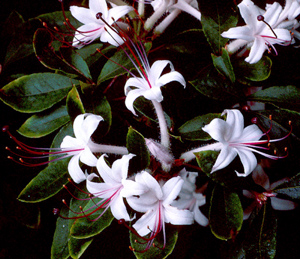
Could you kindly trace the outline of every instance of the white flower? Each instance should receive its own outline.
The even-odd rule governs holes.
[[[133,196],[126,199],[131,208],[139,212],[145,213],[133,226],[140,236],[144,236],[151,233],[147,247],[145,250],[149,249],[154,239],[161,230],[163,231],[164,241],[164,245],[166,244],[165,223],[170,223],[174,225],[188,225],[193,223],[194,218],[192,213],[187,210],[180,210],[170,205],[176,198],[180,192],[183,181],[180,176],[171,178],[161,186],[148,172],[144,171],[136,175],[135,182],[141,185],[141,189],[144,188],[144,192],[139,197]]]
[[[125,206],[123,199],[123,194],[124,184],[126,184],[128,173],[129,160],[135,155],[129,154],[113,162],[111,169],[107,164],[104,159],[106,155],[102,155],[99,159],[96,166],[99,173],[104,182],[102,183],[91,181],[95,178],[100,178],[94,173],[87,177],[87,183],[86,183],[88,191],[95,196],[103,199],[98,206],[102,208],[106,208],[106,210],[109,206],[114,217],[118,220],[123,219],[127,221],[131,219],[130,218]]]
[[[202,151],[211,150],[221,151],[212,169],[211,173],[224,168],[230,164],[235,158],[238,155],[244,167],[244,175],[236,172],[238,176],[246,177],[253,171],[257,164],[257,160],[253,152],[257,153],[271,159],[276,160],[283,157],[270,155],[259,151],[253,148],[259,148],[268,150],[268,148],[257,146],[258,145],[278,141],[284,139],[264,140],[258,140],[265,135],[255,124],[250,125],[244,128],[244,120],[243,116],[239,110],[231,109],[233,110],[225,110],[221,115],[227,114],[226,121],[218,118],[212,120],[209,124],[204,126],[202,130],[208,133],[212,138],[218,142],[213,144],[201,147],[187,152],[181,155],[181,159],[185,159],[186,162],[194,158],[194,153]]]
[[[181,190],[179,194],[179,198],[174,201],[171,205],[178,208],[179,209],[187,209],[193,212],[194,214],[194,218],[197,223],[203,226],[207,226],[208,224],[208,220],[204,214],[200,211],[199,207],[205,205],[206,201],[206,197],[200,192],[196,191],[196,178],[199,174],[195,172],[187,172],[186,169],[182,169],[179,174],[182,178],[184,181]]]
[[[108,42],[112,45],[117,46],[123,44],[123,40],[111,27],[115,21],[119,20],[123,16],[132,10],[133,8],[125,5],[121,6],[116,6],[108,10],[108,8],[105,0],[89,0],[89,8],[74,6],[70,7],[71,14],[79,21],[84,24],[78,28],[75,34],[73,41],[73,46],[80,48],[90,43],[99,37],[101,42]]]
[[[238,5],[241,15],[243,18],[247,25],[238,27],[232,28],[227,31],[222,33],[221,36],[232,39],[238,39],[233,41],[227,46],[229,52],[235,52],[240,48],[246,45],[247,48],[251,47],[249,56],[244,60],[252,64],[258,62],[261,58],[265,50],[270,46],[276,51],[273,45],[276,44],[290,44],[292,39],[289,30],[281,28],[275,28],[274,26],[277,22],[283,8],[276,2],[269,6],[265,12],[254,4],[251,0],[244,0]]]
[[[287,181],[288,179],[285,178],[270,184],[269,177],[264,171],[260,164],[255,169],[252,174],[252,177],[255,183],[259,185],[265,189],[265,192],[259,193],[253,191],[243,190],[243,195],[247,197],[256,200],[246,208],[244,212],[244,217],[243,215],[244,220],[248,219],[252,212],[255,207],[261,207],[263,203],[267,202],[268,196],[270,199],[272,208],[275,210],[283,210],[283,211],[295,209],[297,205],[294,201],[287,200],[276,197],[277,194],[272,191],[274,188]]]
[[[166,84],[172,81],[177,81],[185,87],[186,83],[183,77],[180,73],[175,71],[173,65],[170,61],[166,60],[162,60],[156,61],[152,64],[151,69],[147,59],[143,66],[138,71],[141,77],[136,77],[128,79],[125,85],[125,93],[126,97],[125,104],[128,109],[135,115],[137,115],[133,107],[133,104],[136,98],[143,96],[147,99],[153,101],[161,102],[163,99],[162,93],[160,88]],[[168,64],[171,68],[171,72],[162,75],[163,71],[167,66]]]
[[[94,152],[98,152],[98,145],[91,141],[91,136],[94,132],[98,126],[98,124],[104,119],[100,116],[89,114],[82,114],[77,116],[73,123],[73,127],[75,138],[70,136],[66,136],[63,140],[60,146],[63,151],[69,155],[67,156],[73,156],[70,161],[68,165],[68,171],[74,182],[78,183],[86,179],[85,175],[81,169],[79,165],[79,160],[83,163],[89,166],[95,166],[97,163],[97,159],[93,153]]]

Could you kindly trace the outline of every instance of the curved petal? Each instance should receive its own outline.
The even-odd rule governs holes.
[[[115,32],[117,31],[113,30],[107,26],[106,26],[104,31],[101,33],[100,40],[102,42],[107,42],[112,45],[116,47],[118,47],[124,43],[124,41],[120,35]]]
[[[277,2],[272,3],[274,4],[269,5],[269,6],[264,14],[264,19],[272,28],[275,25],[282,11],[282,6]],[[266,23],[265,26],[267,26]]]
[[[148,191],[148,187],[145,186],[145,185],[137,183],[137,182],[130,180],[122,180],[122,184],[124,188],[121,191],[121,193],[122,197],[126,197],[127,198],[133,196],[141,195],[146,192]]]
[[[156,82],[158,80],[166,66],[170,64],[171,65],[173,64],[170,61],[166,60],[157,60],[159,61],[155,61],[152,65],[149,72],[151,79],[152,82]]]
[[[230,109],[223,111],[222,115],[227,114],[226,122],[228,125],[230,129],[231,130],[227,130],[225,139],[229,141],[233,141],[239,138],[242,134],[244,127],[244,118],[242,114],[239,110],[234,109],[228,110]]]
[[[74,134],[77,139],[79,139],[83,133],[82,130],[82,125],[84,121],[85,115],[83,114],[79,114],[81,115],[78,115],[75,119],[73,123],[73,128]]]
[[[247,25],[249,25],[255,32],[257,29],[257,22],[258,24],[257,16],[261,14],[259,9],[252,1],[248,0],[243,0],[238,6],[241,15]]]
[[[241,39],[237,39],[232,41],[227,45],[227,49],[229,53],[234,53],[247,44],[248,44],[248,41]]]
[[[240,137],[237,142],[246,143],[244,142],[250,141],[254,141],[258,140],[263,136],[263,132],[261,131],[257,125],[253,124],[251,125],[250,125],[245,128],[244,129]]]
[[[282,199],[275,197],[271,197],[271,204],[273,208],[273,209],[277,210],[281,210],[285,211],[288,210],[292,210],[296,208],[297,204],[295,202],[288,200]]]
[[[102,13],[103,19],[105,19],[106,21],[108,14],[108,10],[107,5],[105,0],[89,0],[89,7],[91,12],[95,17],[96,19],[96,14],[98,13]]]
[[[224,120],[216,118],[217,119],[214,119],[208,124],[203,127],[202,130],[208,133],[213,139],[222,143],[226,143],[228,141],[224,138],[227,134],[227,132],[231,130],[228,125]]]
[[[69,162],[68,167],[68,171],[71,177],[75,183],[79,183],[87,179],[84,173],[80,167],[79,164],[79,154],[74,156],[73,156]]]
[[[142,90],[146,90],[150,89],[150,87],[148,83],[145,79],[134,77],[136,78],[129,78],[126,82],[124,88],[125,95],[128,95],[129,92],[137,89],[133,89],[130,87],[135,87]]]
[[[192,212],[188,210],[180,210],[176,208],[169,205],[164,205],[164,218],[166,223],[170,223],[174,225],[188,225],[193,224],[194,220],[194,216]]]
[[[251,48],[249,55],[245,60],[247,62],[251,64],[257,63],[262,57],[264,52],[267,48],[266,44],[265,46],[265,41],[263,38],[259,37],[258,37],[256,38],[255,39],[253,45]]]
[[[136,99],[141,96],[144,94],[142,93],[146,90],[137,89],[133,89],[135,90],[132,90],[128,93],[126,98],[125,101],[125,105],[129,111],[130,110],[135,116],[137,116],[136,112],[135,112],[133,104],[134,104],[135,99]]]
[[[162,93],[160,87],[154,87],[150,89],[143,92],[142,95],[147,99],[152,101],[153,100],[158,101],[156,102],[161,102],[163,99]]]
[[[224,146],[221,150],[221,151],[212,169],[211,173],[215,172],[216,171],[224,168],[230,164],[234,159],[237,155],[237,152],[235,148],[227,147],[229,146]]]
[[[97,165],[97,161],[98,161],[94,154],[92,153],[90,149],[86,147],[82,152],[81,150],[80,157],[80,161],[85,164],[91,167],[93,167]]]
[[[124,219],[125,221],[129,221],[130,219],[130,217],[125,206],[123,199],[123,197],[118,193],[113,199],[110,205],[110,208],[113,215],[117,220]]]
[[[77,150],[81,148],[83,149],[85,145],[82,141],[76,138],[74,138],[70,136],[65,136],[60,146],[60,148],[65,149],[71,150],[72,148]],[[74,151],[75,154],[81,151]],[[69,152],[72,153],[74,152]]]
[[[122,17],[131,11],[135,9],[134,8],[130,6],[124,5],[120,6],[118,6],[111,8],[108,12],[108,16],[107,23],[108,21],[110,25],[111,24],[115,21],[119,20]],[[110,18],[114,18],[114,20],[112,19]]]
[[[248,27],[250,26],[239,26],[237,27],[231,28],[227,31],[223,32],[221,35],[222,37],[232,39],[236,39],[243,40],[247,42],[250,42],[254,40],[253,31]],[[240,45],[245,45],[246,43],[242,42],[244,43]]]
[[[158,79],[155,83],[156,86],[162,86],[168,83],[173,81],[177,81],[178,82],[184,86],[185,89],[186,85],[186,82],[184,78],[179,72],[173,71],[174,72],[170,72],[166,74],[165,74]]]
[[[116,182],[114,178],[112,178],[112,170],[107,164],[104,158],[108,155],[103,154],[98,160],[96,166],[99,173],[101,177],[105,183],[113,185],[119,184],[121,183]]]
[[[194,211],[193,209],[194,214],[194,218],[196,222],[200,225],[205,227],[206,226],[209,224],[209,221],[205,215],[200,211],[199,206],[195,206]]]
[[[257,184],[261,186],[266,190],[269,190],[270,188],[270,183],[268,175],[265,173],[261,165],[259,163],[254,170],[252,174],[252,178],[256,184]]]
[[[112,165],[111,175],[114,180],[121,183],[122,179],[126,179],[128,174],[129,160],[136,155],[132,154],[129,154],[127,155],[123,155],[121,159],[117,159]]]
[[[244,174],[239,174],[237,171],[237,176],[241,176],[245,177],[249,175],[255,168],[257,165],[257,160],[255,156],[252,152],[245,149],[240,148],[236,148],[236,150],[239,156],[244,168]]]
[[[156,216],[157,210],[149,210],[132,226],[138,233],[140,236],[144,236],[150,233],[151,230],[149,229],[155,229]]]
[[[92,114],[87,114],[85,119],[82,124],[82,132],[84,132],[84,135],[78,137],[84,139],[85,143],[87,143],[90,139],[91,136],[97,128],[100,122],[104,120],[103,119],[101,116]]]
[[[75,47],[82,47],[95,40],[104,32],[104,25],[99,24],[95,23],[89,23],[78,28],[78,30],[75,34],[72,45]]]
[[[111,198],[114,193],[115,193],[117,188],[114,188],[109,185],[105,183],[93,182],[93,178],[100,178],[95,174],[93,173],[87,177],[86,186],[88,191],[95,196],[96,196],[103,199],[107,199]]]
[[[143,184],[148,187],[150,191],[154,194],[157,199],[160,200],[163,198],[163,193],[162,189],[159,184],[154,177],[149,174],[148,172],[144,171],[141,173],[137,174],[135,178],[136,182]]]
[[[83,24],[86,24],[98,22],[97,21],[95,16],[92,16],[90,9],[82,7],[75,6],[71,6],[70,9],[70,11],[73,17],[75,18]]]
[[[171,204],[176,198],[181,190],[181,188],[184,182],[182,178],[179,176],[175,177],[173,177],[166,182],[163,186],[162,188],[163,194],[163,206]]]

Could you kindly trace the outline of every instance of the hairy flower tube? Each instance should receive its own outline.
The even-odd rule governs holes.
[[[178,208],[179,209],[187,209],[193,212],[195,221],[199,224],[203,226],[207,226],[209,222],[208,221],[207,217],[200,211],[199,207],[200,207],[206,204],[206,198],[200,190],[196,190],[196,178],[199,174],[195,172],[189,172],[185,170],[187,169],[182,169],[179,174],[184,181],[180,192],[178,196],[178,199],[174,200],[174,201],[171,205]]]
[[[253,153],[257,153],[271,159],[277,160],[280,157],[272,155],[259,151],[254,148],[267,149],[269,148],[260,146],[259,145],[278,141],[286,138],[289,134],[283,138],[271,140],[259,140],[262,136],[266,135],[261,131],[257,125],[253,124],[244,128],[244,119],[242,113],[238,110],[233,109],[231,110],[225,110],[222,115],[228,114],[227,115],[226,121],[218,118],[212,120],[209,124],[204,126],[202,130],[208,133],[212,138],[218,142],[191,150],[182,154],[180,159],[184,159],[187,162],[195,158],[194,153],[209,150],[221,151],[214,165],[213,165],[211,173],[224,168],[230,164],[235,158],[238,155],[244,167],[244,173],[240,173],[236,172],[238,176],[246,177],[253,171],[257,164],[257,159]]]
[[[242,17],[247,25],[231,28],[227,31],[222,33],[220,36],[231,39],[236,39],[227,46],[228,52],[235,52],[242,47],[251,48],[249,55],[245,60],[251,64],[256,63],[262,58],[263,54],[271,46],[277,54],[276,50],[273,45],[277,44],[286,45],[290,44],[292,39],[289,30],[281,28],[274,28],[281,13],[282,9],[281,5],[276,2],[269,6],[265,12],[254,4],[251,0],[243,0],[238,6]]]
[[[180,176],[174,177],[163,183],[162,182],[158,183],[155,178],[145,171],[143,171],[135,176],[135,182],[139,184],[141,191],[143,188],[143,193],[138,196],[127,197],[127,201],[131,208],[137,211],[145,214],[135,222],[132,226],[140,236],[145,236],[151,233],[145,250],[149,249],[153,243],[155,237],[162,231],[164,240],[164,249],[166,241],[165,223],[170,223],[174,225],[189,225],[193,223],[194,219],[193,213],[188,210],[181,210],[171,205],[178,195],[184,182]]]
[[[123,40],[115,31],[111,29],[111,25],[113,24],[129,12],[133,10],[133,8],[127,5],[117,6],[108,9],[107,5],[106,0],[89,0],[89,8],[80,7],[76,6],[71,6],[70,9],[71,14],[79,21],[84,24],[76,30],[75,35],[73,41],[73,46],[79,48],[87,45],[98,38],[103,42],[107,42],[112,45],[117,46],[123,44]]]
[[[289,180],[285,178],[270,184],[269,177],[264,171],[261,165],[259,163],[251,175],[255,183],[259,185],[265,189],[265,191],[261,193],[258,193],[254,191],[243,190],[243,195],[248,198],[256,200],[244,210],[244,217],[243,215],[244,220],[248,219],[252,212],[255,207],[261,208],[262,204],[266,202],[270,198],[271,205],[274,210],[281,210],[286,211],[295,209],[297,205],[295,202],[289,200],[283,199],[276,197],[277,194],[272,191],[276,187],[285,182]]]

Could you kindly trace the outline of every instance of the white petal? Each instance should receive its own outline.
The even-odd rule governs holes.
[[[264,15],[264,18],[267,23],[272,27],[275,25],[282,10],[282,7],[278,2],[274,2],[273,4],[268,7]],[[265,26],[267,26],[266,23]]]
[[[96,21],[96,17],[92,16],[90,9],[76,6],[71,6],[70,9],[70,11],[73,17],[75,18],[83,24],[95,23]]]
[[[96,19],[96,14],[98,13],[102,13],[102,18],[106,20],[108,15],[107,5],[105,0],[89,0],[89,7],[91,12],[95,17]]]
[[[60,146],[63,149],[69,149],[69,150],[73,148],[73,149],[77,149],[84,148],[85,144],[86,143],[84,143],[80,140],[77,139],[70,136],[65,136]],[[76,153],[78,153],[78,151],[73,151]]]
[[[296,203],[292,201],[279,198],[275,197],[271,197],[271,204],[273,208],[273,209],[277,210],[281,210],[285,211],[287,210],[291,210],[295,209],[297,205]]]
[[[76,155],[72,157],[68,165],[68,171],[71,177],[75,183],[79,183],[87,179],[84,173],[80,167],[79,164],[79,155]]]
[[[166,66],[170,64],[173,67],[172,63],[170,61],[166,60],[158,60],[153,63],[150,69],[149,73],[151,77],[151,81],[154,82],[156,82],[158,80]]]
[[[134,104],[135,99],[139,98],[138,97],[143,95],[144,90],[137,89],[133,89],[135,90],[132,90],[128,93],[126,98],[125,100],[125,104],[128,110],[129,110],[136,116],[137,116],[136,112],[135,112],[133,104]]]
[[[144,185],[131,180],[122,180],[122,184],[124,188],[122,189],[121,193],[122,197],[128,197],[136,195],[140,195],[148,191],[148,187],[147,187]]]
[[[221,119],[215,118],[217,119],[214,119],[208,124],[203,127],[202,130],[208,133],[213,139],[218,141],[222,143],[226,143],[227,141],[225,138],[227,131],[230,131],[229,125],[223,120]]]
[[[265,41],[263,38],[259,37],[258,37],[256,38],[255,39],[253,45],[251,48],[249,55],[245,60],[247,62],[251,64],[257,63],[262,57],[264,52],[267,48],[266,44],[265,46]]]
[[[129,154],[127,155],[123,155],[121,159],[117,159],[112,165],[111,176],[114,180],[121,183],[122,179],[126,179],[128,174],[129,160],[136,155],[132,154]]]
[[[221,36],[225,38],[233,39],[237,39],[246,41],[246,43],[243,42],[240,47],[244,45],[248,42],[250,42],[254,40],[254,38],[252,30],[247,26],[237,26],[239,27],[230,28],[229,30],[222,33]]]
[[[113,185],[120,184],[118,181],[117,183],[113,177],[112,179],[112,170],[107,164],[104,158],[107,156],[104,153],[98,160],[96,167],[97,167],[97,171],[98,171],[101,177],[105,183]]]
[[[259,128],[257,125],[253,124],[248,126],[243,130],[242,134],[239,139],[241,143],[242,142],[245,143],[247,141],[254,141],[258,140],[262,137],[263,133]]]
[[[216,171],[224,168],[230,164],[233,161],[237,154],[237,152],[235,148],[227,147],[229,146],[224,146],[221,150],[221,151],[212,169],[211,173],[215,172]]]
[[[107,26],[106,26],[104,31],[101,33],[100,40],[102,42],[107,42],[112,45],[116,47],[118,47],[124,43],[124,40],[113,30]]]
[[[135,178],[136,182],[143,184],[148,187],[148,188],[153,194],[156,198],[156,199],[161,200],[163,197],[163,193],[162,189],[159,184],[154,177],[149,174],[148,172],[144,171],[144,172],[137,174]]]
[[[225,139],[228,141],[233,141],[239,138],[242,134],[244,127],[244,119],[242,113],[238,110],[234,109],[228,110],[230,109],[227,110],[223,110],[225,111],[221,114],[227,114],[226,122],[228,125],[229,126],[225,134]]]
[[[124,221],[129,221],[130,219],[130,217],[125,206],[122,196],[119,194],[117,194],[113,199],[110,205],[111,211],[113,215],[117,220],[122,219],[126,220]]]
[[[194,220],[194,216],[192,212],[188,210],[180,210],[176,208],[169,205],[165,205],[164,208],[164,215],[165,221],[166,223],[170,223],[174,225],[188,225],[193,224]]]
[[[100,198],[107,199],[111,197],[116,190],[118,188],[112,188],[112,186],[105,183],[93,182],[92,180],[95,178],[100,178],[95,174],[93,173],[87,177],[86,186],[87,186],[87,190],[92,194]]]
[[[85,119],[82,124],[82,131],[84,134],[83,136],[79,136],[79,138],[84,138],[85,142],[87,143],[90,139],[91,136],[97,128],[99,124],[103,119],[101,116],[92,114],[87,114]]]
[[[257,16],[261,14],[258,7],[251,1],[249,0],[243,0],[238,6],[242,17],[247,25],[248,25],[254,30],[256,30],[257,24],[258,23]]]
[[[87,146],[80,154],[80,161],[85,164],[92,167],[96,166],[97,164],[98,159],[95,156]]]
[[[184,77],[178,72],[175,71],[165,74],[159,78],[156,82],[156,85],[162,86],[170,82],[175,81],[179,82],[181,84],[185,87],[186,87],[186,83]]]
[[[175,200],[179,193],[181,189],[182,185],[184,181],[183,180],[180,176],[178,176],[170,179],[164,184],[162,188],[163,194],[163,205],[168,205],[172,203]]]
[[[155,229],[155,225],[156,217],[157,210],[148,210],[134,225],[133,223],[133,228],[137,231],[139,235],[144,236],[148,234],[151,230]]]
[[[195,206],[195,209],[193,210],[194,214],[194,218],[196,222],[202,226],[206,226],[210,223],[209,222],[206,216],[200,211],[199,206]]]
[[[249,175],[254,169],[257,165],[257,160],[255,156],[252,152],[245,149],[240,148],[236,148],[238,154],[243,165],[244,169],[244,174],[241,174],[237,173],[238,176],[242,176],[245,177]]]
[[[108,23],[112,24],[110,23],[114,21],[110,18],[114,18],[115,21],[119,20],[122,17],[131,11],[135,9],[134,8],[130,6],[122,5],[124,6],[118,6],[111,8],[108,12],[108,18],[107,22],[110,22]]]
[[[162,93],[160,89],[160,87],[154,87],[148,90],[143,91],[142,94],[146,99],[153,101],[153,100],[159,102],[161,102],[163,99]]]
[[[84,46],[89,43],[97,39],[104,31],[104,25],[102,26],[101,24],[93,23],[89,23],[78,28],[78,30],[75,34],[72,45],[79,48]]]
[[[127,95],[132,89],[132,87],[134,87],[138,88],[142,90],[146,90],[150,89],[150,87],[147,81],[141,78],[129,78],[126,82],[124,87],[125,95]]]

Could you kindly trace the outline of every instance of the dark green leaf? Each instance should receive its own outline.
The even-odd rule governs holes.
[[[252,81],[257,82],[265,80],[269,77],[271,73],[272,61],[269,57],[265,56],[263,56],[258,62],[254,64],[250,64],[242,59],[238,59],[237,62],[234,62],[233,65],[235,71],[238,76],[238,77],[242,82],[246,79]]]
[[[114,218],[109,209],[98,219],[97,218],[103,213],[105,209],[103,209],[95,208],[95,202],[96,204],[101,201],[99,200],[101,199],[94,199],[89,201],[87,205],[82,210],[87,211],[86,214],[93,212],[91,211],[96,211],[87,217],[84,217],[76,220],[71,229],[71,236],[77,239],[84,239],[89,238],[101,233],[102,231],[110,225]]]
[[[248,97],[250,98],[250,99],[255,101],[270,102],[283,106],[294,106],[299,107],[300,105],[299,99],[300,93],[300,89],[295,86],[289,85],[287,86],[274,86],[257,92]]]
[[[61,106],[54,108],[38,114],[32,116],[28,119],[22,125],[19,129],[18,131],[21,135],[32,138],[37,138],[45,136],[53,132],[58,129],[65,124],[70,121],[70,118],[67,111],[66,106]]]
[[[74,85],[72,89],[67,96],[66,102],[67,106],[68,113],[72,119],[73,121],[78,115],[86,113],[85,112],[85,110],[79,94],[76,87]]]
[[[207,174],[211,174],[210,173],[215,162],[220,152],[218,151],[209,150],[207,151],[203,151],[195,153],[196,159],[201,170]]]
[[[235,74],[233,70],[233,69],[228,52],[227,51],[225,48],[222,48],[222,55],[220,56],[216,56],[218,55],[211,54],[213,61],[213,63],[218,72],[229,79],[233,84],[235,81]]]
[[[192,141],[201,140],[203,141],[212,139],[211,138],[211,136],[207,133],[202,130],[202,129],[205,125],[210,123],[214,118],[221,118],[221,114],[213,113],[209,113],[209,114],[198,116],[188,121],[180,127],[179,127],[178,131],[183,139],[192,140]]]
[[[293,199],[300,199],[300,173],[299,173],[288,181],[276,187],[273,191],[273,192],[283,194]]]
[[[174,226],[168,225],[166,227],[166,245],[164,249],[162,249],[164,245],[163,234],[164,233],[161,233],[155,238],[154,243],[156,247],[151,246],[150,249],[143,253],[141,252],[145,250],[147,244],[145,244],[145,240],[137,236],[131,232],[130,233],[130,239],[131,247],[135,250],[134,253],[137,259],[161,259],[166,258],[171,254],[175,247],[178,237],[178,231]],[[144,237],[149,238],[150,234]]]
[[[213,234],[218,238],[224,240],[230,239],[236,236],[240,230],[242,226],[243,220],[243,209],[238,195],[230,190],[219,185],[216,185],[212,193],[210,205],[209,216],[210,227]]]
[[[63,99],[67,94],[72,87],[77,81],[72,80],[69,78],[58,74],[48,73],[40,73],[23,76],[15,80],[3,87],[0,91],[0,97],[3,102],[10,106],[17,111],[29,113],[38,112],[42,111],[51,107],[55,104]]]
[[[276,242],[277,222],[272,209],[269,204],[264,204],[260,210],[258,215],[254,219],[246,235],[244,243],[244,249],[246,253],[246,258],[271,259],[275,258],[276,250]]]
[[[127,135],[126,142],[127,142],[126,146],[129,152],[136,155],[132,160],[136,164],[137,168],[136,170],[138,171],[146,168],[150,163],[150,154],[146,145],[144,137],[138,132],[131,127],[130,127]]]
[[[31,203],[39,202],[47,199],[59,192],[68,181],[69,176],[67,166],[68,168],[69,158],[67,158],[60,160],[51,162],[48,166],[44,169],[34,178],[31,181],[22,191],[17,198],[21,201]],[[56,143],[60,143],[62,138],[67,135],[73,135],[72,126],[69,124],[63,127],[54,139],[52,147],[57,147]],[[54,159],[53,155],[51,159]]]

